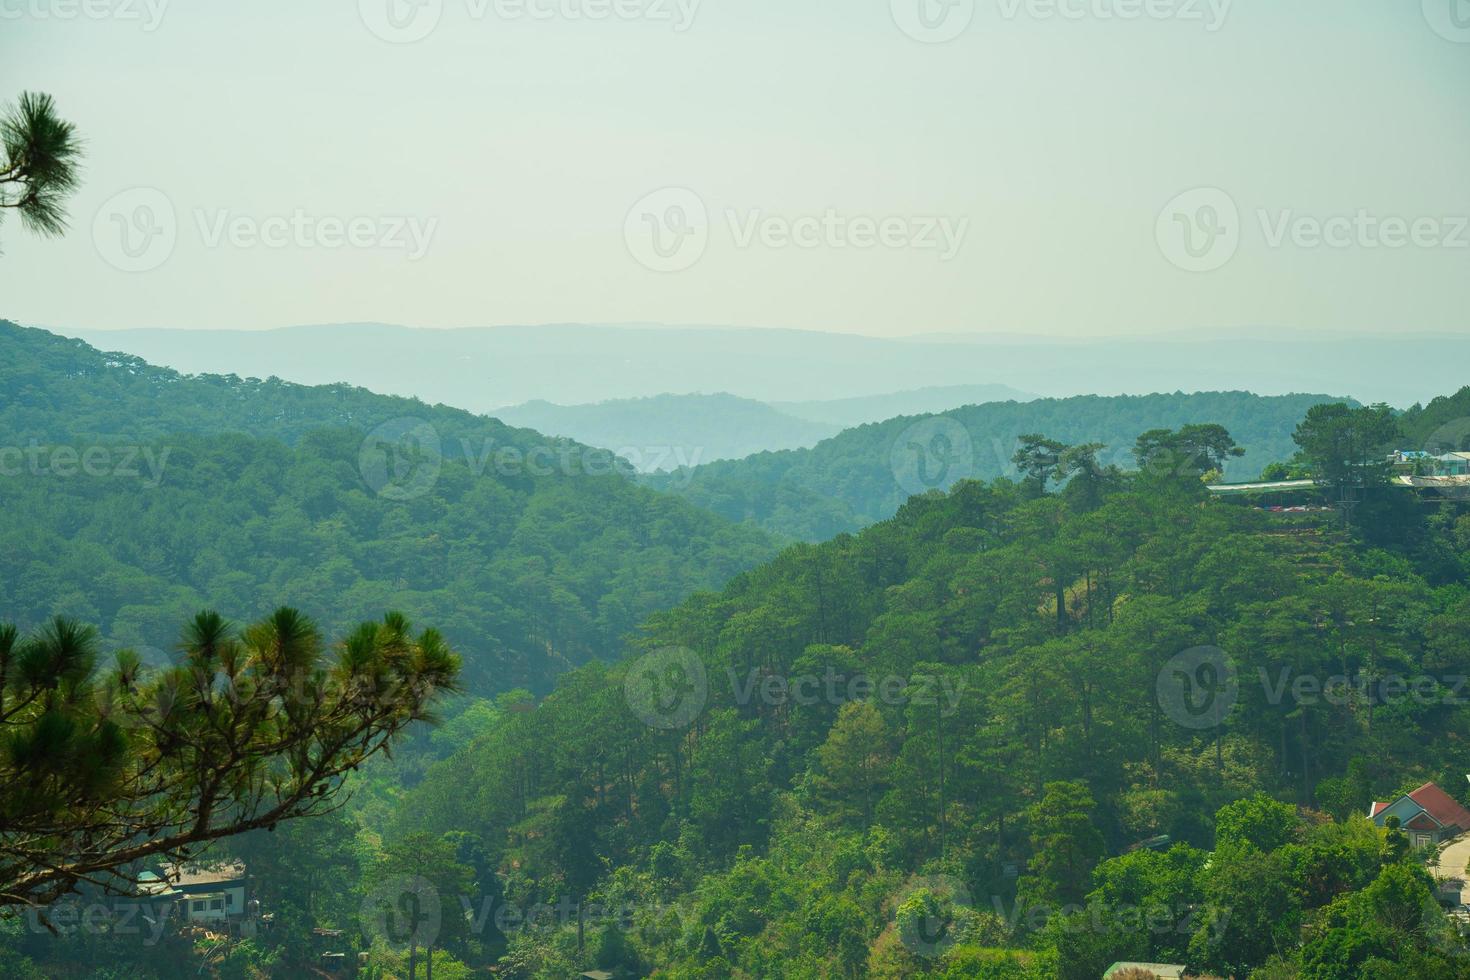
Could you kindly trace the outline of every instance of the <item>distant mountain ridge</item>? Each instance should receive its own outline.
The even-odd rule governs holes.
[[[930,388],[845,399],[784,402],[773,405],[724,392],[712,394],[660,394],[646,398],[610,400],[593,404],[557,405],[540,399],[490,412],[509,424],[572,439],[621,454],[640,472],[663,472],[712,461],[741,458],[763,452],[808,448],[848,428],[899,416],[946,411],[963,405],[1004,400],[1029,400],[1036,397],[1002,385],[968,385]]]
[[[607,453],[454,409],[342,385],[318,387],[224,375],[191,376],[0,320],[0,510],[0,617],[28,629],[59,613],[98,625],[106,647],[129,645],[161,658],[176,647],[178,626],[206,606],[237,620],[255,620],[283,603],[303,609],[331,634],[392,609],[440,629],[465,658],[465,684],[478,695],[520,686],[545,689],[566,666],[620,653],[622,639],[646,617],[696,591],[714,588],[774,553],[774,543],[757,529],[734,526],[681,500],[636,485]]]
[[[493,411],[493,415],[512,425],[576,439],[583,443],[616,452],[641,472],[667,471],[715,460],[741,458],[758,452],[808,447],[839,432],[840,426],[797,417],[766,404],[726,393],[681,395],[663,394],[647,398],[614,400],[588,405],[562,406],[539,400]]]
[[[1340,400],[1326,395],[1260,396],[1242,391],[1134,396],[1093,396],[964,406],[941,414],[896,418],[848,430],[809,449],[764,454],[641,478],[649,485],[675,493],[730,520],[749,522],[783,537],[817,542],[891,517],[911,495],[949,487],[961,479],[1017,478],[1011,459],[1021,434],[1038,433],[1071,444],[1102,442],[1101,462],[1131,468],[1131,450],[1139,433],[1206,422],[1224,425],[1247,454],[1226,464],[1228,479],[1254,478],[1265,465],[1294,455],[1293,430],[1313,404]]]
[[[819,401],[774,402],[772,407],[799,417],[834,424],[844,429],[897,417],[943,412],[963,406],[992,402],[1013,401],[1022,402],[1034,400],[1040,396],[999,384],[936,386],[889,393]]]
[[[1401,409],[1464,385],[1463,365],[1470,362],[1470,336],[1322,337],[1297,332],[1213,331],[1205,335],[1049,340],[1010,336],[889,338],[785,329],[566,324],[418,330],[382,324],[338,324],[259,331],[176,330],[68,331],[104,349],[122,350],[188,373],[231,373],[317,384],[346,382],[383,393],[419,397],[481,413],[538,399],[566,406],[679,392],[722,392],[770,403],[869,397],[908,387],[1001,384],[1048,397],[1195,391],[1247,390],[1266,395],[1335,390],[1365,403],[1383,400]]]

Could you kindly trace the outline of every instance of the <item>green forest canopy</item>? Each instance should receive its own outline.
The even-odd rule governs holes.
[[[106,646],[133,646],[162,659],[175,648],[177,625],[208,605],[253,620],[284,604],[296,605],[333,633],[390,608],[438,626],[465,659],[465,685],[482,695],[519,686],[545,687],[556,672],[594,657],[615,657],[623,636],[648,615],[699,589],[715,587],[775,552],[767,537],[630,482],[607,454],[450,408],[338,386],[313,388],[272,380],[185,376],[0,320],[0,430],[6,433],[0,503],[13,518],[0,529],[0,588],[6,615],[27,629],[58,613],[99,625]],[[401,485],[392,481],[393,445],[369,458],[365,434],[387,425],[390,437],[404,431],[402,421],[433,428],[443,458],[420,459]],[[437,474],[431,485],[412,482],[420,473]],[[39,446],[35,467],[23,453]]]
[[[1018,476],[1011,460],[1020,436],[1038,432],[1069,444],[1102,443],[1102,463],[1131,467],[1133,441],[1144,431],[1210,423],[1223,425],[1247,452],[1229,463],[1225,477],[1234,480],[1254,479],[1266,465],[1293,455],[1292,429],[1312,405],[1335,400],[1321,395],[1259,396],[1245,392],[1176,393],[1139,396],[1091,396],[971,405],[939,415],[898,418],[850,429],[811,448],[761,454],[643,478],[645,482],[681,496],[732,521],[750,522],[787,539],[819,541],[890,517],[911,493],[947,488],[959,480]]]
[[[1180,962],[1225,976],[1274,966],[1260,976],[1466,976],[1466,951],[1429,898],[1429,881],[1403,840],[1364,822],[1367,805],[1430,779],[1458,789],[1470,719],[1457,679],[1470,655],[1470,515],[1460,503],[1425,504],[1391,487],[1370,492],[1351,535],[1328,513],[1282,515],[1204,498],[1198,479],[1148,473],[1109,484],[1099,499],[1068,488],[1045,497],[1005,480],[912,500],[891,520],[820,545],[796,545],[715,595],[699,595],[648,622],[639,660],[572,671],[534,712],[502,714],[480,737],[431,771],[399,808],[397,835],[469,833],[483,843],[513,905],[586,898],[639,913],[620,934],[619,962],[670,976],[1095,977],[1116,959]],[[1180,675],[1199,680],[1196,650],[1217,650],[1234,678],[1212,690],[1226,709],[1204,725],[1165,690]],[[510,954],[528,976],[554,976],[585,963],[555,930],[513,935]],[[872,678],[860,694],[799,700],[796,678]],[[1107,917],[1140,907],[1171,911],[1169,928],[1150,932]],[[1424,696],[1380,696],[1372,677],[1423,678]],[[1294,682],[1340,676],[1354,696],[1315,696]],[[1104,925],[1069,921],[1058,911],[1076,903],[1100,905]],[[910,913],[942,938],[915,944],[904,937]],[[667,687],[670,664],[706,683]],[[1166,853],[1128,848],[1156,837],[1178,845]],[[676,699],[628,697],[648,685]]]

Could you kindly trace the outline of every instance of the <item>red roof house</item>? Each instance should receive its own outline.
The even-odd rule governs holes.
[[[1470,812],[1433,782],[1427,783],[1395,801],[1372,803],[1368,816],[1379,826],[1384,826],[1390,817],[1396,817],[1401,828],[1408,834],[1414,847],[1428,847],[1470,831]]]

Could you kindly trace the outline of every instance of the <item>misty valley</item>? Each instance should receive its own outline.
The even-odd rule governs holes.
[[[354,0],[333,4],[0,0],[0,563],[0,977],[44,980],[1470,980],[1470,218],[1468,1],[1235,3],[1230,0],[524,0]]]

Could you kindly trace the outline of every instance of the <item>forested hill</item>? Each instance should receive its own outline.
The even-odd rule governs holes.
[[[711,460],[741,458],[760,451],[808,447],[841,431],[838,425],[801,418],[754,400],[723,393],[657,396],[569,406],[533,401],[495,411],[497,417],[541,432],[565,436],[619,453],[641,471],[670,470]]]
[[[174,649],[178,625],[206,606],[237,620],[254,620],[280,604],[299,606],[333,632],[390,608],[441,627],[465,660],[469,687],[482,695],[515,686],[541,687],[566,666],[617,653],[623,636],[648,614],[725,580],[774,553],[766,536],[632,483],[606,454],[460,411],[342,386],[318,387],[216,376],[192,377],[0,321],[0,504],[12,517],[0,535],[0,617],[29,627],[56,613],[100,625],[106,645],[131,645],[158,659]]]
[[[962,478],[986,479],[1017,475],[1011,460],[1019,436],[1036,432],[1068,444],[1103,443],[1102,461],[1127,468],[1133,463],[1130,453],[1137,435],[1150,429],[1212,423],[1224,425],[1247,453],[1227,465],[1227,479],[1251,479],[1272,462],[1288,459],[1297,451],[1291,434],[1311,405],[1339,399],[1309,394],[1263,397],[1241,391],[1120,396],[1093,396],[973,405],[934,415],[900,418],[848,430],[809,449],[760,454],[740,460],[723,461],[644,478],[650,485],[676,493],[730,520],[751,522],[787,538],[816,542],[890,517],[911,494],[948,487]]]
[[[473,834],[503,875],[511,908],[584,901],[592,908],[628,910],[632,921],[594,923],[585,956],[576,955],[575,924],[510,937],[517,976],[571,976],[592,965],[691,980],[786,976],[1022,980],[1095,980],[1116,960],[1189,964],[1191,976],[1464,979],[1470,952],[1431,897],[1432,884],[1404,835],[1370,826],[1366,808],[1430,780],[1463,794],[1467,713],[1462,674],[1470,652],[1470,508],[1461,502],[1420,503],[1387,487],[1369,492],[1350,534],[1331,513],[1277,514],[1205,498],[1198,475],[1150,472],[1045,493],[1005,480],[912,499],[890,520],[819,545],[797,545],[714,596],[698,596],[647,624],[644,655],[612,668],[597,664],[568,674],[536,711],[504,715],[475,743],[433,769],[400,809],[400,833]]]

